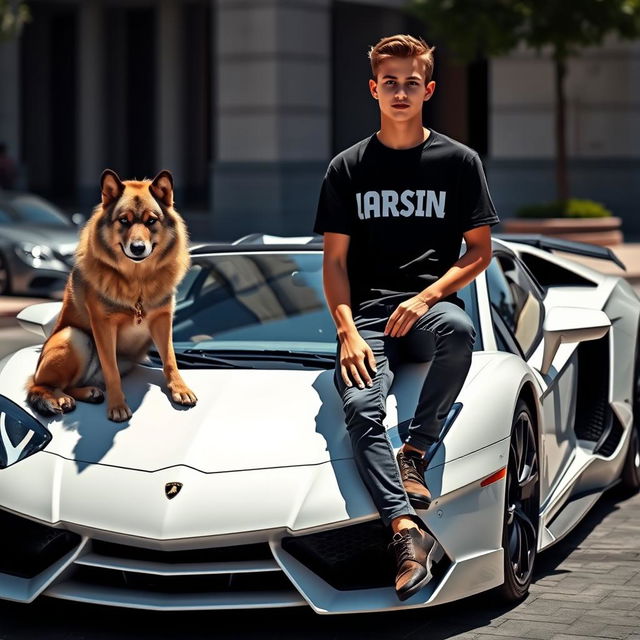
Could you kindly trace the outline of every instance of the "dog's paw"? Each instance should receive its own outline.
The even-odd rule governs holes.
[[[89,387],[86,402],[98,404],[104,402],[104,393],[100,388],[96,387]]]
[[[123,422],[131,418],[132,414],[130,409],[126,403],[122,403],[109,406],[107,413],[109,420],[116,422]]]
[[[60,409],[63,413],[66,413],[74,410],[76,406],[75,400],[71,396],[63,395],[57,398],[57,402]]]
[[[59,403],[58,399],[51,398],[43,399],[41,398],[36,406],[36,410],[43,415],[48,416],[59,415],[63,413],[63,410]]]
[[[175,385],[170,389],[173,401],[178,404],[185,406],[194,406],[197,402],[197,398],[193,392],[189,388],[184,385]]]

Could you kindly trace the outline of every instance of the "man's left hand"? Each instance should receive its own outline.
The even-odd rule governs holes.
[[[384,335],[389,335],[392,337],[400,337],[406,335],[418,319],[428,312],[430,307],[422,297],[415,296],[399,304],[389,318],[384,331]]]

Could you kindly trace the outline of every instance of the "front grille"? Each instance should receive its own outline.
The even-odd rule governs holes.
[[[273,556],[267,542],[264,543],[236,546],[188,550],[170,551],[135,547],[94,540],[92,544],[92,549],[95,554],[109,558],[134,559],[140,561],[146,561],[171,564],[182,563],[206,563],[244,561],[273,560]]]
[[[254,544],[187,550],[169,551],[136,547],[96,540],[91,540],[64,576],[63,580],[54,584],[46,591],[47,595],[84,601],[159,609],[203,609],[237,607],[304,606],[305,601],[277,564],[267,542]]]
[[[129,590],[138,590],[160,594],[200,594],[266,591],[292,591],[292,584],[282,572],[256,573],[242,573],[164,576],[128,571],[119,571],[87,566],[79,566],[73,577],[75,582],[87,585],[100,585]]]
[[[282,542],[282,548],[337,590],[350,590],[394,586],[396,572],[395,559],[388,547],[391,536],[380,520],[374,521],[304,536],[284,538]],[[450,564],[448,557],[444,555],[432,568],[433,577],[440,578]]]

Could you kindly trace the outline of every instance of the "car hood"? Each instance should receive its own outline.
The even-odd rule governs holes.
[[[34,414],[50,431],[54,437],[45,451],[76,462],[79,470],[93,463],[151,472],[182,465],[201,472],[212,473],[321,464],[325,462],[352,458],[352,449],[344,423],[341,403],[333,384],[333,370],[302,369],[290,370],[232,369],[184,370],[181,375],[200,400],[194,408],[183,408],[173,404],[168,395],[162,369],[139,365],[123,381],[123,388],[133,415],[129,422],[115,423],[106,419],[106,404],[92,405],[80,402],[74,411],[52,419]],[[35,369],[40,347],[28,347],[7,358],[0,374],[0,392],[32,413],[25,401],[25,383]],[[427,365],[411,365],[397,379],[387,404],[388,414],[385,423],[392,426],[411,416]],[[466,386],[490,360],[482,354],[475,354]]]
[[[72,252],[75,248],[78,242],[78,229],[75,227],[68,228],[50,225],[16,224],[0,226],[0,233],[3,237],[11,242],[29,242],[35,244],[43,244],[58,249],[61,253],[66,254]]]

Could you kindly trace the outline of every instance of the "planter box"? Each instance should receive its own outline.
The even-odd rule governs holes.
[[[623,235],[621,229],[622,220],[618,217],[608,217],[604,218],[512,218],[504,220],[502,224],[502,230],[506,233],[536,233],[604,246],[615,245],[623,242]]]

